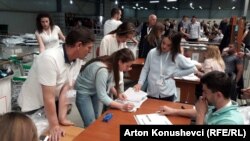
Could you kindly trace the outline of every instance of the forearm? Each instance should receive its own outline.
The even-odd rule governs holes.
[[[109,104],[110,107],[115,108],[121,110],[123,109],[123,104],[113,101]]]
[[[173,114],[177,116],[183,116],[188,117],[194,119],[196,118],[196,110],[194,109],[175,109],[174,113]]]
[[[56,90],[55,86],[46,86],[42,85],[43,95],[43,99],[44,103],[45,113],[49,123],[50,128],[60,125],[59,124],[57,116],[55,101],[55,88]]]
[[[45,100],[44,103],[45,113],[48,120],[49,124],[50,127],[59,126],[59,122],[58,121],[55,103],[54,99],[49,99],[51,100]]]
[[[197,113],[196,118],[196,125],[203,125],[205,120],[205,114]]]

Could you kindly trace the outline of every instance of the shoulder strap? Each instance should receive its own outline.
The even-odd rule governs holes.
[[[102,69],[105,68],[107,69],[107,67],[99,67],[96,72],[95,75],[95,82],[96,80],[97,73]]]

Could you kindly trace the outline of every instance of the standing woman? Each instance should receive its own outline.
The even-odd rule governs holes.
[[[168,36],[164,36],[162,40],[161,45],[156,48],[152,49],[151,50],[148,55],[144,66],[141,72],[140,77],[138,83],[134,87],[136,91],[139,91],[146,80],[147,77],[148,85],[147,89],[148,97],[151,98],[159,99],[163,100],[172,101],[176,100],[177,96],[177,92],[174,77],[185,76],[190,74],[197,70],[194,64],[189,60],[184,57],[180,52],[180,44],[182,35],[179,33],[173,33],[172,35]]]
[[[158,46],[160,46],[161,37],[164,33],[165,27],[161,22],[157,22],[156,25],[155,24],[152,28],[152,31],[147,35],[144,44],[143,42],[143,46],[142,57],[145,58],[146,58],[150,50]]]
[[[127,71],[131,70],[131,66],[135,58],[132,52],[129,49],[125,48],[114,53],[110,56],[104,56],[93,59],[85,64],[81,70],[76,81],[75,88],[77,90],[76,101],[76,105],[84,122],[85,127],[89,126],[93,122],[99,117],[102,111],[103,105],[104,104],[111,107],[119,109],[123,111],[127,111],[131,110],[134,106],[128,103],[127,104],[123,104],[116,102],[109,97],[108,93],[111,89],[113,80],[115,84],[114,88],[116,92],[111,92],[118,97],[124,99],[124,95],[120,92],[119,83],[120,78],[119,71]]]
[[[65,41],[65,37],[62,32],[60,28],[56,25],[54,25],[54,24],[51,17],[48,13],[41,13],[37,15],[36,21],[37,31],[35,32],[36,38],[38,42],[39,46],[39,49],[40,53],[49,48],[56,47],[60,46],[59,45],[59,39],[62,39],[60,40]]]
[[[116,30],[112,31],[102,39],[100,46],[100,53],[99,51],[100,56],[106,55],[110,55],[115,52],[121,49],[126,48],[127,48],[126,42],[129,40],[133,40],[133,38],[135,34],[135,27],[133,23],[129,22],[123,22]],[[119,84],[122,89],[123,92],[124,87],[123,72],[120,72],[120,80]]]
[[[118,27],[116,30],[112,31],[103,38],[100,45],[100,56],[106,55],[110,55],[115,52],[121,49],[126,48],[127,48],[126,43],[127,41],[132,40],[135,34],[135,27],[133,23],[128,22],[124,22],[119,26]]]

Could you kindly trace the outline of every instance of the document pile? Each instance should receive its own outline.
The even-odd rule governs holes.
[[[137,123],[137,124],[142,125],[172,125],[172,124],[169,120],[165,115],[161,115],[157,113],[153,113],[151,114],[144,114],[136,115],[134,116]]]
[[[130,103],[134,104],[135,107],[129,112],[134,112],[138,109],[136,108],[140,108],[141,104],[145,101],[147,100],[147,93],[144,92],[140,90],[139,92],[135,92],[133,88],[131,88],[131,87],[127,89],[124,93],[124,95],[128,98],[125,100],[116,99],[117,102],[122,103]]]
[[[173,77],[176,79],[180,79],[193,81],[197,81],[200,79],[193,73],[191,74],[186,76],[178,77]]]

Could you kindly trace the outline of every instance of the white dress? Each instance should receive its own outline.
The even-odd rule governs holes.
[[[61,31],[61,30],[56,24],[50,34],[47,34],[44,30],[42,33],[38,33],[38,31],[35,32],[36,35],[41,37],[44,44],[45,48],[46,49],[54,47],[58,47],[59,45],[59,34]]]

